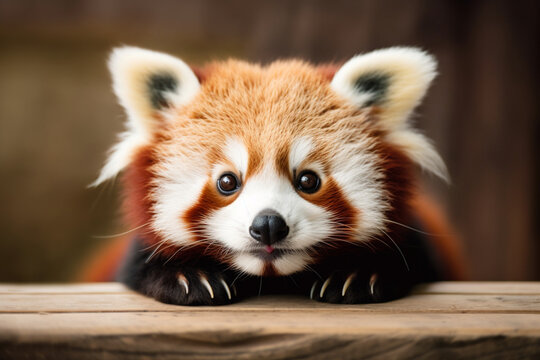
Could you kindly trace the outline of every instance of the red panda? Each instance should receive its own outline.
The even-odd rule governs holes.
[[[424,95],[436,73],[435,58],[416,48],[394,47],[356,56],[340,66],[316,66],[300,60],[276,61],[264,66],[236,60],[214,62],[197,69],[170,55],[132,47],[115,48],[109,61],[114,91],[127,114],[126,130],[119,138],[94,186],[122,173],[125,215],[133,235],[129,250],[120,250],[127,253],[117,276],[132,289],[166,303],[185,305],[219,305],[266,293],[300,294],[318,301],[336,303],[384,302],[404,296],[416,283],[445,279],[459,279],[463,275],[458,246],[443,218],[423,194],[417,182],[418,167],[447,180],[447,169],[429,140],[411,126],[410,115]]]

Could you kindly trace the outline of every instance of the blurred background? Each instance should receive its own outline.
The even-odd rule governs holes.
[[[125,43],[171,53],[195,64],[234,56],[264,63],[280,57],[300,57],[316,62],[345,60],[357,53],[395,45],[419,46],[434,54],[439,61],[440,74],[418,112],[417,125],[436,143],[452,174],[452,185],[448,187],[432,178],[425,178],[426,184],[449,214],[463,240],[470,264],[472,280],[540,280],[539,171],[539,93],[540,2],[534,1],[401,0],[311,1],[247,1],[193,0],[187,1],[103,0],[0,0],[0,247],[0,281],[42,282],[72,280],[88,255],[108,241],[100,236],[124,231],[118,211],[118,186],[110,184],[97,189],[86,188],[95,178],[116,135],[122,128],[123,113],[112,94],[105,62],[111,48]]]

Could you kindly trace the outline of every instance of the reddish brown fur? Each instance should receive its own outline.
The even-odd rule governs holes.
[[[358,210],[353,207],[342,192],[340,188],[332,178],[329,178],[319,191],[314,194],[300,194],[305,198],[313,203],[326,209],[334,216],[333,218],[338,228],[338,232],[335,236],[335,240],[350,240],[352,235],[351,230],[356,224],[359,214]]]
[[[410,199],[410,206],[423,222],[428,233],[433,234],[432,240],[438,252],[439,259],[444,263],[441,268],[446,270],[445,278],[455,280],[467,280],[469,276],[468,274],[467,261],[465,257],[461,242],[440,208],[428,197],[424,194],[418,192]]]
[[[75,281],[84,282],[102,282],[114,279],[120,265],[120,261],[128,250],[131,235],[127,236],[120,236],[109,241],[103,246],[98,249],[83,267],[81,273],[77,275]]]
[[[124,189],[124,201],[123,206],[126,219],[131,228],[135,228],[142,227],[140,233],[150,236],[144,238],[152,245],[160,239],[154,234],[149,225],[152,217],[152,209],[153,203],[152,199],[148,196],[153,187],[152,182],[153,175],[151,171],[152,165],[157,161],[150,145],[139,150],[132,163],[128,168],[123,175]]]
[[[229,259],[223,256],[223,250],[210,242],[208,242],[202,234],[204,230],[204,221],[206,217],[214,211],[231,203],[237,198],[238,194],[227,196],[220,195],[216,189],[216,185],[213,181],[209,180],[204,187],[202,192],[196,204],[183,215],[181,220],[189,224],[189,229],[195,234],[193,241],[195,242],[199,242],[201,248],[204,248],[204,253],[227,262]]]

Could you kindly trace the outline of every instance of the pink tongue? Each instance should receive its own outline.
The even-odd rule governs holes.
[[[265,247],[266,252],[270,254],[271,253],[275,250],[274,249],[272,246],[268,245]]]

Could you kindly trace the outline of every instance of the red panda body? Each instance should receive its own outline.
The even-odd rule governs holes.
[[[409,114],[419,102],[436,72],[433,58],[415,49],[393,48],[355,57],[341,67],[317,67],[298,60],[279,61],[263,66],[233,60],[217,62],[195,71],[172,56],[134,48],[124,48],[114,51],[110,63],[115,91],[129,118],[127,128],[96,183],[101,182],[124,170],[125,212],[130,227],[137,229],[118,277],[131,288],[164,302],[178,304],[225,304],[262,293],[299,293],[320,301],[346,303],[387,301],[405,295],[415,283],[461,277],[457,249],[443,218],[430,209],[416,182],[418,166],[445,178],[445,166],[429,142],[408,125]]]

